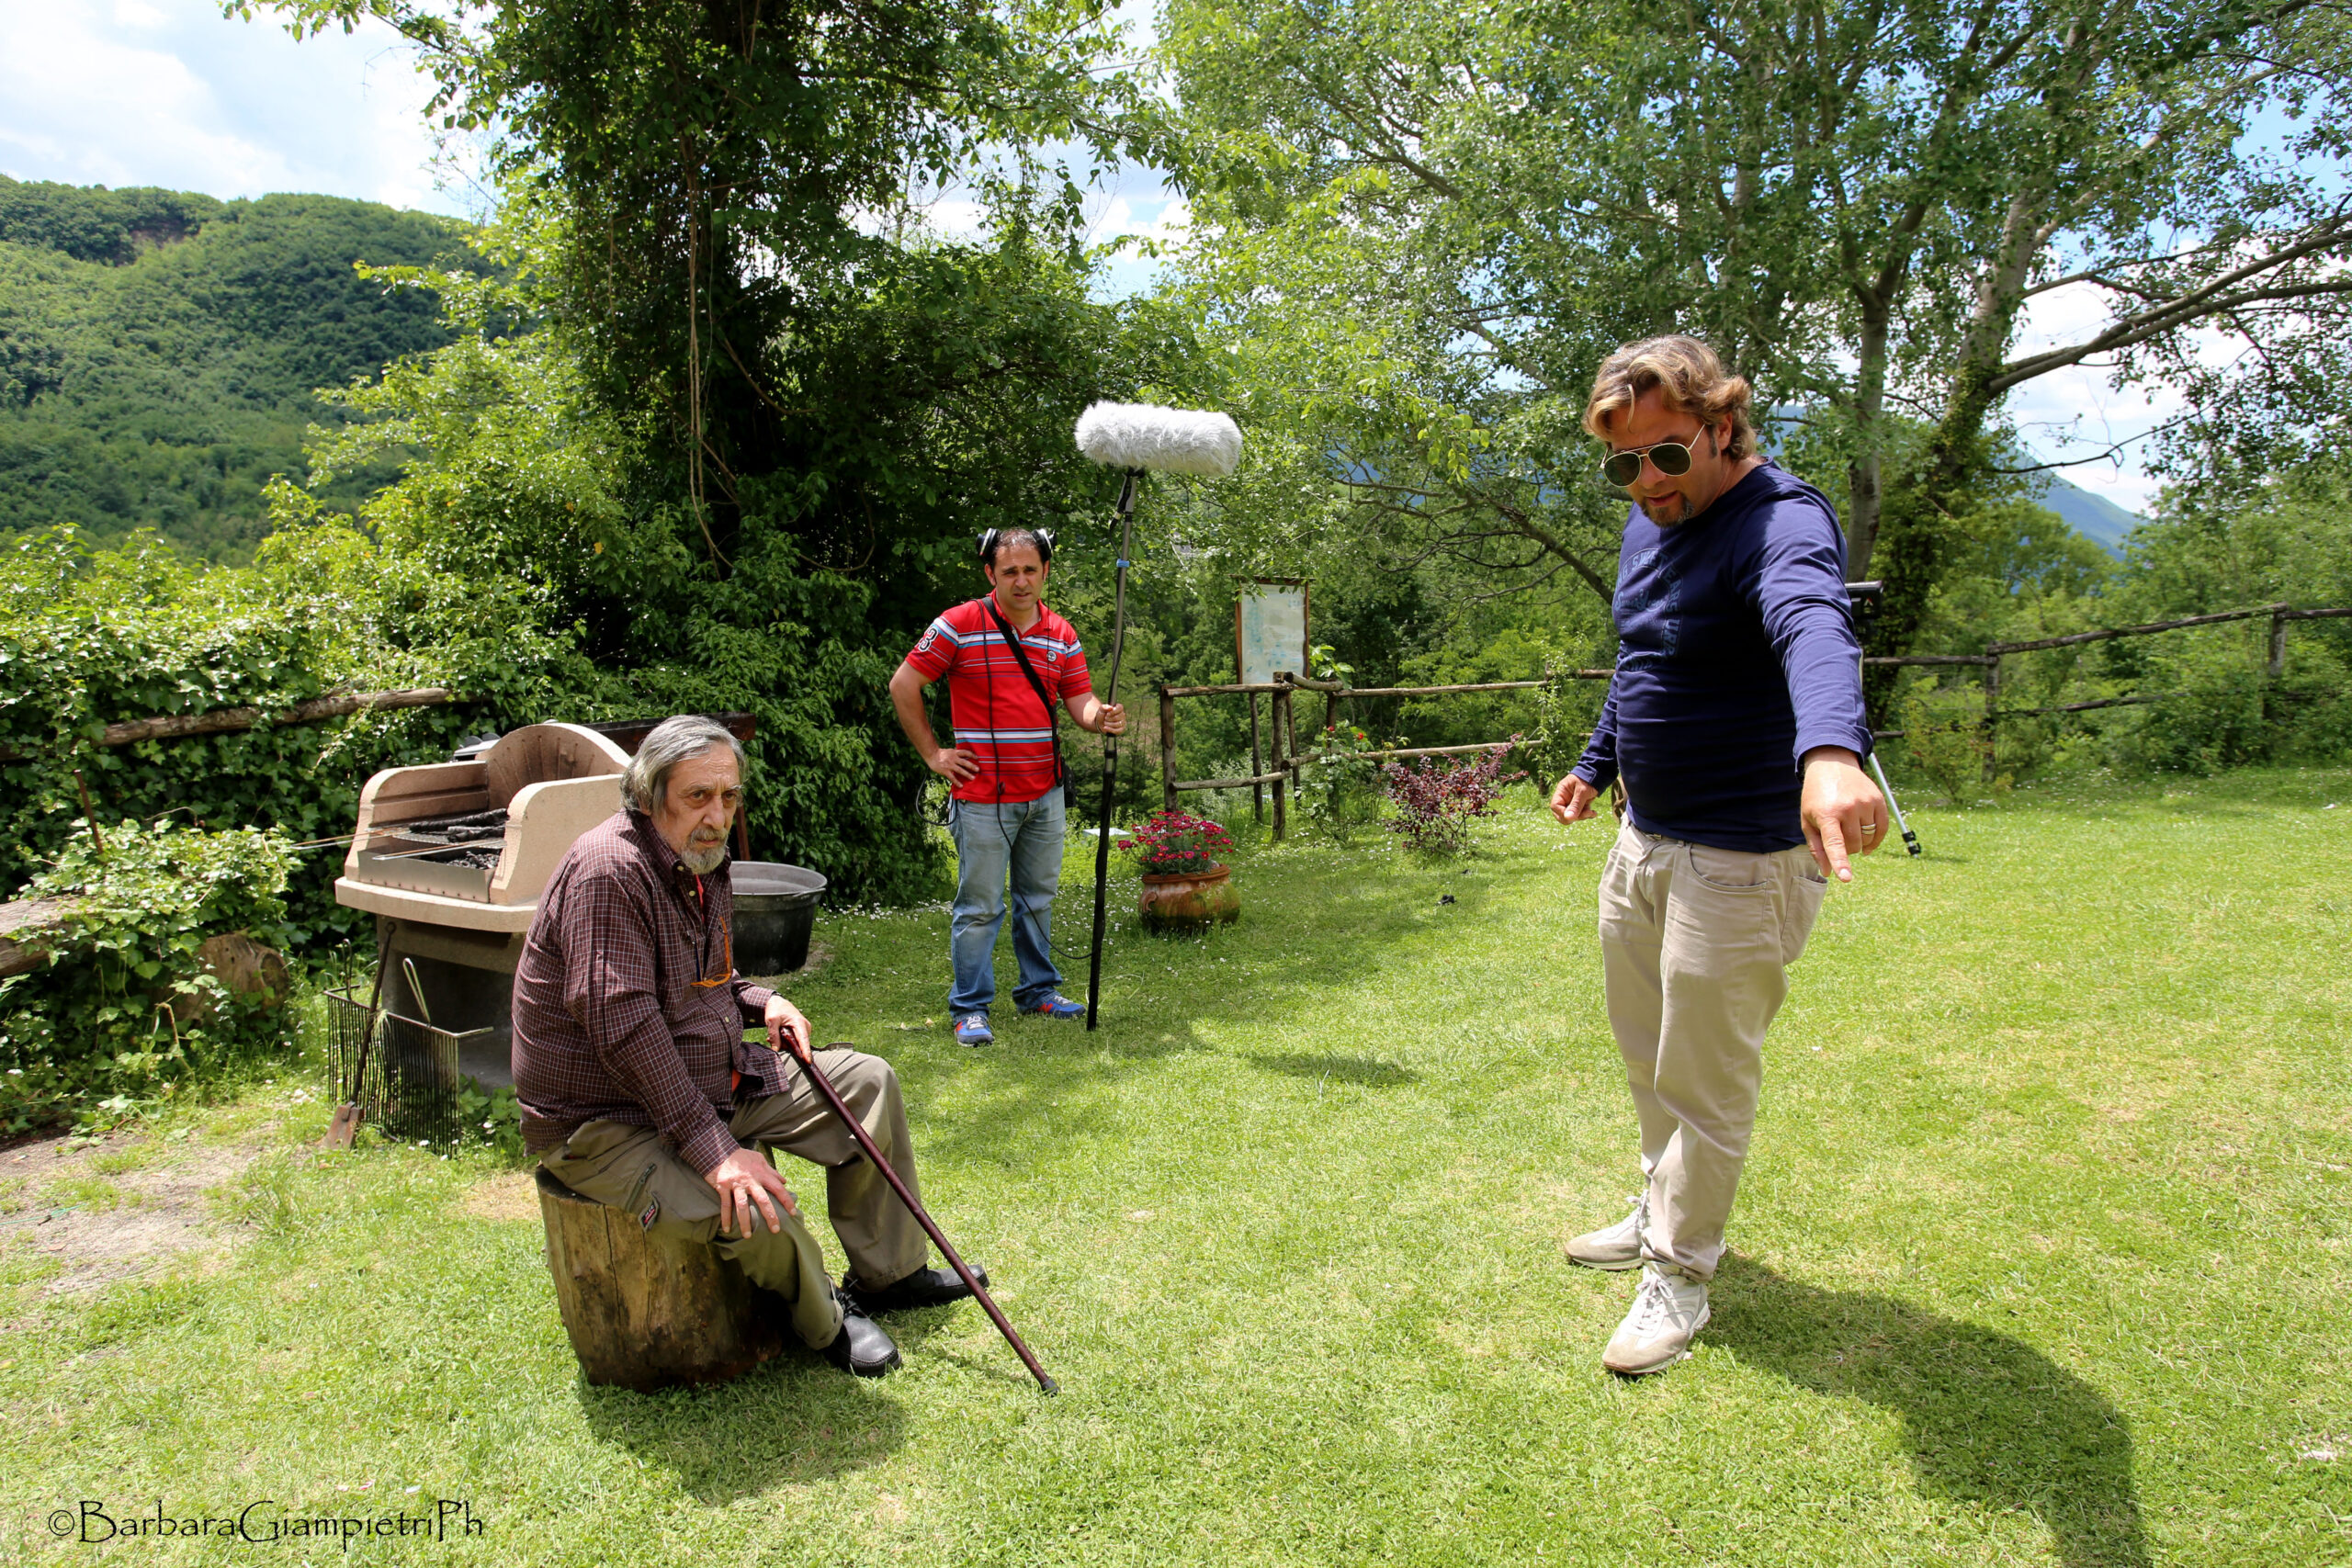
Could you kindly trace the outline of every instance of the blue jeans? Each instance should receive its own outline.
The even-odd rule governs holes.
[[[993,956],[999,927],[1006,915],[1008,874],[1014,914],[1012,938],[1019,973],[1014,993],[1015,1008],[1034,1008],[1052,998],[1061,978],[1052,961],[1049,938],[1052,903],[1058,886],[1065,828],[1065,804],[1058,787],[1035,801],[996,804],[952,801],[948,824],[958,853],[958,884],[951,917],[951,952],[954,977],[949,998],[949,1010],[956,1017],[988,1010],[995,995]]]

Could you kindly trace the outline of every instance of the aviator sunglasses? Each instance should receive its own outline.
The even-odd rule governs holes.
[[[1612,453],[1601,465],[1602,474],[1609,482],[1622,488],[1630,488],[1638,479],[1645,456],[1660,474],[1667,477],[1679,477],[1690,471],[1696,434],[1689,440],[1666,441],[1645,447]]]

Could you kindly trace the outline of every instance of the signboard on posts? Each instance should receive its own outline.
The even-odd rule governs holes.
[[[1237,660],[1241,683],[1271,684],[1276,671],[1284,671],[1312,676],[1307,631],[1307,582],[1297,579],[1254,579],[1242,581],[1236,600]]]

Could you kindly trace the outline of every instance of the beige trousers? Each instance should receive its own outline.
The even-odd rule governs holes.
[[[829,1345],[839,1333],[841,1318],[820,1246],[800,1219],[777,1209],[781,1230],[773,1233],[757,1217],[749,1236],[719,1234],[720,1195],[652,1129],[599,1119],[578,1127],[564,1145],[542,1156],[544,1167],[582,1196],[628,1213],[648,1229],[708,1245],[741,1265],[752,1281],[784,1297],[796,1331],[813,1348]],[[862,1286],[886,1288],[926,1265],[927,1238],[911,1213],[861,1152],[848,1131],[796,1065],[786,1093],[739,1102],[728,1125],[741,1145],[768,1154],[779,1148],[826,1168],[830,1221]],[[818,1064],[911,1192],[921,1195],[900,1092],[893,1069],[880,1058],[839,1049],[817,1052]]]
[[[1599,886],[1599,919],[1607,1008],[1636,1109],[1648,1199],[1644,1257],[1703,1282],[1713,1275],[1757,1114],[1764,1035],[1788,991],[1785,967],[1800,955],[1820,908],[1826,885],[1804,845],[1770,854],[1726,851],[1643,832],[1627,822],[1610,852]]]

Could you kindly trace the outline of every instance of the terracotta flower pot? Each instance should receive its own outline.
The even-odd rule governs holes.
[[[1138,908],[1147,929],[1157,931],[1198,931],[1218,923],[1229,923],[1238,919],[1239,905],[1238,891],[1230,885],[1230,868],[1218,864],[1204,871],[1142,875]]]

